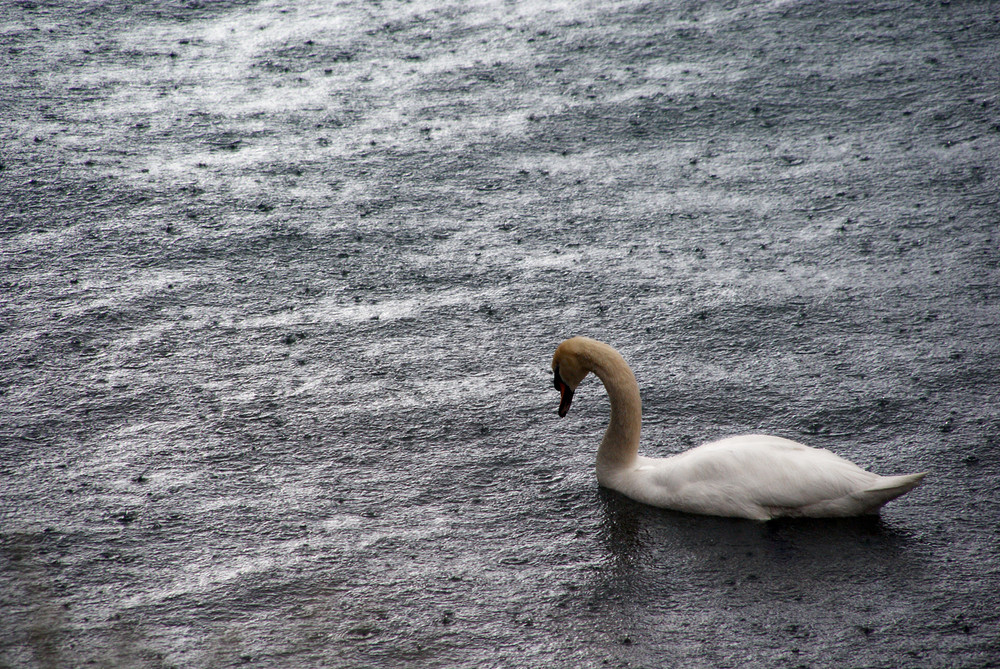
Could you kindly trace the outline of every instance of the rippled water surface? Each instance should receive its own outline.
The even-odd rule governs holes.
[[[0,3],[0,667],[400,667],[742,667],[746,666],[983,667],[1000,663],[1000,407],[1000,95],[1000,23],[993,3],[700,3],[292,2]],[[636,371],[645,404],[644,453],[666,455],[726,434],[763,431],[825,447],[883,474],[930,471],[923,486],[889,505],[880,518],[765,523],[697,517],[648,508],[597,487],[592,465],[608,407],[599,383],[581,386],[569,418],[558,420],[548,361],[559,340],[579,333],[619,347]]]

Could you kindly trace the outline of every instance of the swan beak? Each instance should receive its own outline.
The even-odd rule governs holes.
[[[570,407],[573,397],[574,391],[562,380],[557,369],[554,370],[554,384],[556,389],[560,391],[561,395],[561,400],[558,411],[559,417],[565,417]]]
[[[573,397],[573,390],[563,383],[560,388],[561,396],[561,401],[559,406],[558,415],[561,417],[565,417],[570,407]]]

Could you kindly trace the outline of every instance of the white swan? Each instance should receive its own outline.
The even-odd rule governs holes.
[[[637,381],[621,354],[606,344],[586,337],[574,337],[561,343],[553,356],[554,385],[562,393],[558,414],[565,417],[576,389],[590,371],[603,381],[611,402],[610,422],[597,453],[597,477],[600,484],[643,503],[691,513],[765,520],[780,517],[838,517],[877,513],[882,505],[918,486],[925,473],[885,477],[867,471],[833,453],[774,436],[760,435],[736,436],[705,444],[669,458],[650,458],[637,455],[641,423],[641,403]]]

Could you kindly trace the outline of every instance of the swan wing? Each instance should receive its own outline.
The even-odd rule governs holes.
[[[808,509],[832,511],[827,506],[849,502],[852,508],[859,504],[851,498],[877,485],[880,477],[827,450],[813,448],[782,438],[765,435],[749,435],[712,442],[659,462],[667,464],[659,467],[653,465],[648,471],[650,483],[663,491],[674,508],[702,513],[767,518],[783,515],[813,515]]]

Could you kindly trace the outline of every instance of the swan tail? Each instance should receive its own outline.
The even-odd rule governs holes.
[[[859,496],[863,497],[870,505],[869,507],[872,511],[876,511],[884,504],[908,492],[919,485],[928,472],[894,476],[883,476],[871,487],[862,492]]]

